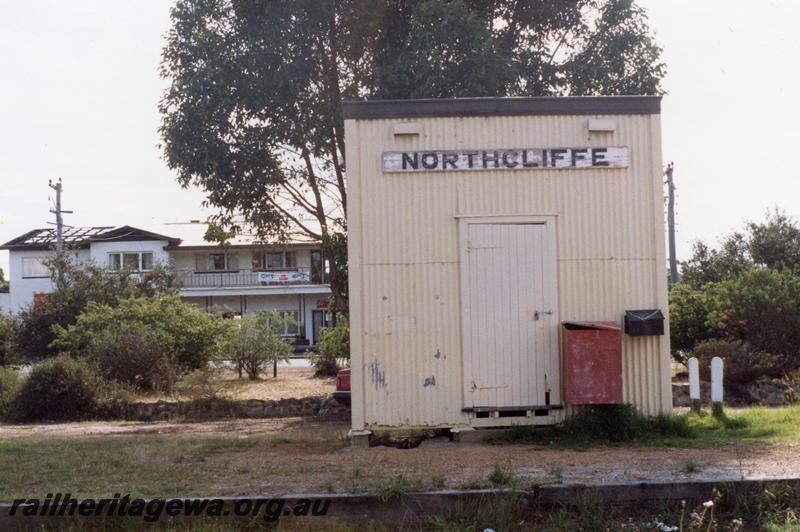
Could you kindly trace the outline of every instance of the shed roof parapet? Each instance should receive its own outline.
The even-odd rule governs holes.
[[[432,99],[385,100],[359,101],[352,100],[343,102],[343,115],[345,119],[371,119],[417,117],[493,116],[536,115],[603,115],[660,114],[661,96],[637,96],[574,96],[552,97],[496,97]]]

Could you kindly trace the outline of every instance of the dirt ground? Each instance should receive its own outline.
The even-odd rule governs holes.
[[[272,368],[268,368],[257,380],[250,380],[245,375],[242,379],[238,379],[238,372],[231,370],[222,370],[221,375],[221,388],[230,399],[244,399],[277,400],[289,398],[298,398],[327,395],[335,391],[335,377],[314,378],[312,367],[279,367],[277,379],[272,377]],[[184,398],[177,394],[173,396],[149,395],[138,397],[137,401],[148,402],[155,402],[161,400],[176,400]]]
[[[522,488],[544,483],[601,483],[631,481],[663,481],[677,479],[699,479],[780,478],[800,475],[800,443],[735,444],[703,449],[604,447],[585,449],[553,449],[539,445],[455,444],[444,438],[429,439],[416,449],[399,449],[391,447],[353,448],[346,446],[347,423],[296,418],[223,421],[200,423],[173,423],[97,422],[39,425],[0,425],[0,439],[35,438],[95,439],[101,437],[141,437],[143,446],[153,437],[187,438],[193,441],[207,437],[227,437],[234,443],[249,439],[251,444],[244,448],[220,449],[202,465],[210,469],[232,473],[212,476],[207,485],[197,488],[208,494],[280,494],[334,491],[341,492],[374,491],[394,476],[402,474],[420,489],[479,487],[486,484],[486,475],[498,465],[512,472]],[[237,472],[260,470],[267,467],[269,475],[233,474]],[[697,472],[687,473],[687,460],[693,461]]]

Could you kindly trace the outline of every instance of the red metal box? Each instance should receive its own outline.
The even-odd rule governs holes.
[[[622,330],[615,322],[563,322],[564,401],[568,404],[580,405],[599,404],[622,404]]]

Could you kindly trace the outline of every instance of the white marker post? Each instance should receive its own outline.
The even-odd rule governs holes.
[[[701,406],[700,390],[699,367],[699,363],[697,357],[691,357],[688,361],[689,383],[689,389],[691,406],[691,410],[695,412],[700,412]]]
[[[711,390],[712,412],[715,415],[721,415],[723,412],[723,360],[719,357],[714,357],[711,362]]]

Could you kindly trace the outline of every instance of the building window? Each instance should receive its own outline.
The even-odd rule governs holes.
[[[282,322],[282,326],[278,332],[283,336],[295,336],[299,334],[298,311],[278,311]]]
[[[50,278],[49,270],[45,264],[45,257],[24,257],[22,260],[22,278]]]
[[[292,269],[296,268],[296,254],[292,251],[280,251],[276,252],[255,252],[253,255],[253,269],[279,270],[284,269]]]
[[[220,253],[200,254],[195,254],[195,272],[200,273],[223,272],[235,272],[239,270],[238,256],[235,254],[227,254],[221,251]]]
[[[154,261],[152,252],[129,252],[125,253],[109,253],[108,258],[108,269],[112,271],[117,271],[124,269],[135,271],[147,271],[153,269]]]
[[[152,270],[154,265],[153,262],[153,253],[141,253],[141,269],[146,271],[148,270]]]
[[[209,266],[211,271],[224,271],[226,268],[225,253],[216,253],[209,256]]]

